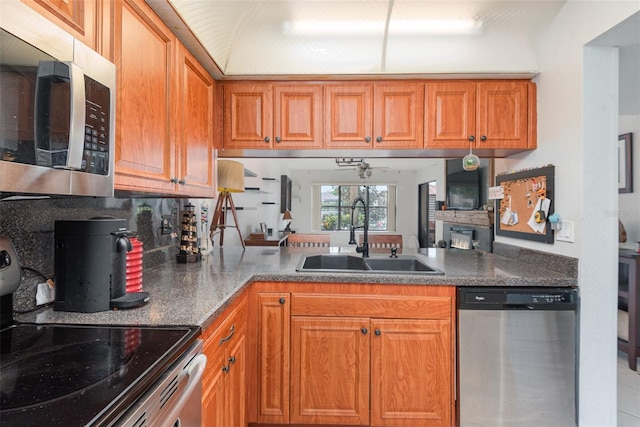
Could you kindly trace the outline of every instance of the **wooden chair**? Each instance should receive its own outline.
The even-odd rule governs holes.
[[[328,234],[297,233],[291,233],[288,237],[287,241],[288,246],[293,247],[330,247],[330,235]]]
[[[369,249],[387,249],[396,248],[400,250],[400,253],[403,246],[403,240],[402,235],[394,234],[368,234]],[[359,236],[359,245],[362,245],[364,236],[361,233]]]

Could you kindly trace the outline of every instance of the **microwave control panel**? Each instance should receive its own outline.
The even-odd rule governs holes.
[[[110,90],[105,86],[97,82],[89,77],[85,76],[86,116],[85,122],[84,145],[84,151],[81,170],[86,172],[103,175],[109,175],[109,162],[111,138],[110,137]]]

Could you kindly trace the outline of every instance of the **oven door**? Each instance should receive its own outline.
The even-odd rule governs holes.
[[[202,352],[202,340],[197,340],[185,354],[176,362],[167,371],[118,421],[115,425],[119,427],[132,427],[146,425],[164,427],[164,426],[201,427],[202,377],[208,359]]]

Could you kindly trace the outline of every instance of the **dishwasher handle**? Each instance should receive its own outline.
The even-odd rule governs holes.
[[[188,401],[191,397],[196,387],[201,387],[202,378],[207,361],[207,356],[203,354],[199,354],[192,360],[191,365],[188,369],[187,374],[189,382],[183,391],[180,397],[165,420],[166,422],[163,427],[176,426],[175,421]]]

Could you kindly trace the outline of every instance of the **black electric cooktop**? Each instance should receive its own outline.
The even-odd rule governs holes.
[[[0,346],[0,422],[2,426],[79,426],[83,425],[100,426],[114,421],[182,354],[198,335],[198,327],[146,327],[16,324],[2,330]]]

